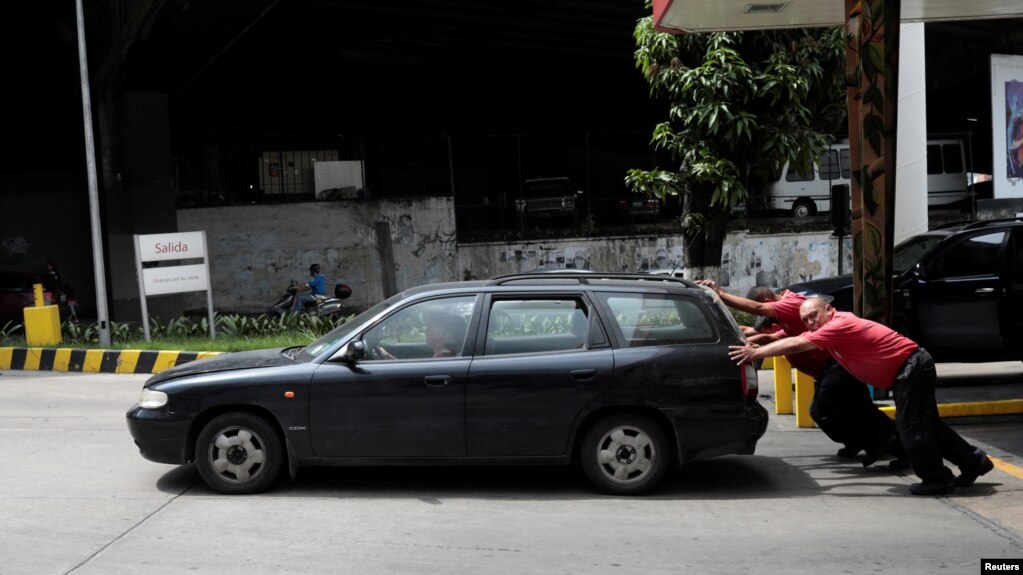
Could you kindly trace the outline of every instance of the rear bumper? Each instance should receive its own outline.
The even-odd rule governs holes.
[[[766,432],[768,420],[768,411],[758,402],[754,402],[740,412],[732,411],[717,411],[705,409],[698,412],[690,412],[670,414],[675,424],[681,460],[682,462],[724,455],[746,455],[754,453],[759,440]]]

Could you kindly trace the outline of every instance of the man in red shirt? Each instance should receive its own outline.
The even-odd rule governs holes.
[[[867,451],[862,465],[869,466],[886,453],[898,458],[889,465],[893,470],[905,466],[904,453],[899,442],[895,425],[873,402],[864,384],[849,375],[826,351],[815,348],[801,353],[785,354],[792,367],[814,378],[814,395],[810,407],[810,415],[822,431],[833,441],[845,445],[838,452],[839,457],[854,457],[862,450]],[[768,334],[750,335],[749,342],[763,344],[801,334],[807,330],[800,317],[799,310],[806,297],[786,289],[779,293],[766,286],[757,286],[750,289],[746,298],[728,294],[711,280],[697,282],[714,289],[728,307],[776,320],[781,329]]]
[[[800,316],[807,329],[803,334],[774,342],[762,347],[749,343],[743,346],[730,346],[730,357],[739,364],[767,357],[820,349],[829,352],[850,374],[873,386],[893,390],[896,408],[896,423],[900,437],[914,471],[923,481],[910,485],[910,492],[919,495],[940,495],[951,493],[956,486],[967,487],[993,468],[993,463],[983,451],[967,442],[939,418],[935,396],[936,374],[934,363],[930,355],[913,341],[878,323],[860,318],[848,312],[838,312],[822,298],[809,298],[800,305]],[[943,462],[945,458],[960,468],[960,475],[956,478]]]

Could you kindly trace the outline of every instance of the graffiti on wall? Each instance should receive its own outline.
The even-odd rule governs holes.
[[[828,239],[821,240],[796,238],[780,241],[770,239],[750,240],[724,245],[720,277],[721,285],[740,290],[755,286],[779,287],[798,281],[806,281],[835,275],[832,242]]]
[[[526,249],[506,250],[499,253],[499,263],[511,268],[511,273],[521,273],[541,269],[591,269],[592,255],[587,248],[575,246],[570,247]]]
[[[444,232],[437,230],[430,236],[423,236],[418,242],[417,247],[410,253],[419,258],[425,250],[432,244],[436,244],[444,251],[454,250],[456,247],[456,237],[455,232]]]
[[[640,247],[635,250],[635,269],[638,271],[644,271],[658,269],[684,269],[684,257],[682,247]]]
[[[21,236],[4,238],[0,244],[4,252],[7,256],[22,255],[27,255],[31,244],[27,239]]]

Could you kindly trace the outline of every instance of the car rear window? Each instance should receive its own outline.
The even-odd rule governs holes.
[[[633,293],[605,293],[600,296],[611,312],[613,323],[623,347],[636,347],[656,345],[670,345],[712,341],[716,338],[714,326],[701,305],[690,297],[671,295],[657,295]]]

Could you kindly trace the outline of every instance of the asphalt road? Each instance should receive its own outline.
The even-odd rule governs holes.
[[[127,432],[123,413],[134,403],[145,376],[4,371],[0,380],[0,574],[323,573],[470,573],[645,574],[822,573],[977,574],[981,558],[1023,558],[1023,474],[1013,474],[1023,460],[1017,444],[1000,438],[1023,436],[1023,419],[1013,416],[956,424],[960,432],[1008,464],[949,497],[916,497],[906,494],[913,475],[892,474],[879,464],[869,468],[834,457],[836,447],[819,430],[795,428],[793,416],[773,416],[756,455],[725,457],[691,464],[671,475],[663,491],[651,497],[619,498],[595,494],[578,468],[367,468],[306,470],[262,496],[220,496],[203,487],[193,465],[178,467],[147,462],[139,456]],[[761,401],[774,413],[770,394]]]

